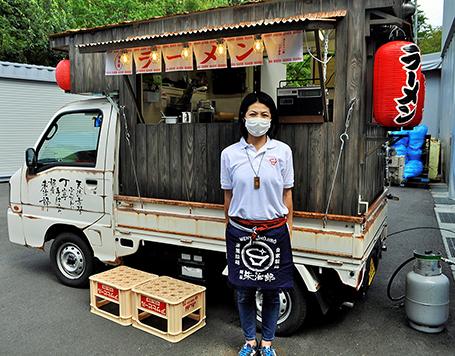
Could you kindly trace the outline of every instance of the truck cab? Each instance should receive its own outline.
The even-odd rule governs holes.
[[[112,104],[105,98],[79,101],[69,104],[57,111],[33,147],[26,150],[24,165],[10,179],[10,204],[8,210],[8,226],[10,239],[13,243],[42,249],[47,241],[54,240],[51,253],[53,266],[58,269],[57,277],[64,282],[71,285],[78,285],[87,279],[91,273],[93,264],[91,259],[94,255],[102,260],[109,260],[112,256],[104,254],[102,237],[111,234],[112,224],[114,182],[114,169],[117,150],[116,137],[117,112]],[[71,240],[83,239],[86,246],[80,246]]]

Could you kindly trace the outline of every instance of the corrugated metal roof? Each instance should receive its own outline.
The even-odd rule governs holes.
[[[5,78],[37,81],[56,82],[55,77],[55,68],[51,67],[42,66],[26,64],[8,62],[0,61],[0,78]]]
[[[424,71],[434,70],[441,69],[442,63],[441,52],[435,52],[437,53],[426,54],[422,55],[422,65],[421,70]]]
[[[249,21],[238,23],[194,29],[189,29],[184,31],[174,32],[166,32],[148,35],[137,36],[133,36],[123,39],[100,42],[96,42],[76,45],[76,47],[82,48],[91,47],[95,47],[103,45],[122,44],[135,41],[150,40],[160,38],[166,38],[179,36],[215,32],[219,32],[225,30],[232,30],[249,28],[272,25],[306,21],[323,20],[329,21],[346,15],[347,11],[345,10],[339,10],[335,11],[310,13],[283,18],[263,19],[255,21]]]

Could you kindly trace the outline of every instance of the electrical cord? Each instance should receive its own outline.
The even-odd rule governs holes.
[[[395,302],[400,301],[405,298],[405,294],[399,297],[393,297],[391,294],[391,287],[394,279],[401,269],[410,262],[416,258],[413,256],[402,263],[393,273],[388,283],[387,288],[387,295],[389,299]],[[398,231],[392,233],[387,235],[387,238],[391,236],[399,234],[405,232],[417,230],[433,230],[444,231],[449,232],[455,234],[455,231],[449,229],[436,227],[412,227],[414,228],[409,228]],[[448,259],[442,258],[443,261],[450,264],[454,264],[454,262]]]
[[[398,231],[392,233],[387,235],[387,237],[388,237],[399,234],[400,233],[416,230],[421,230],[425,229],[432,230],[436,230],[449,232],[455,234],[455,231],[450,229],[435,227],[413,227],[415,228],[410,228]]]

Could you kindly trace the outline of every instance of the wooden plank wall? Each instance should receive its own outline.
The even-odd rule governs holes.
[[[385,141],[386,131],[384,128],[377,126],[369,125],[367,128],[367,132],[366,151],[364,159],[365,165],[363,172],[363,177],[361,189],[363,200],[370,202],[374,201],[383,191],[385,174],[385,157],[381,148],[382,145]]]
[[[223,149],[240,139],[238,123],[188,124],[179,124],[167,125],[162,123],[157,125],[136,124],[136,167],[141,196],[166,199],[218,203],[223,203],[223,194],[220,188],[220,154]],[[324,211],[328,196],[328,190],[332,180],[332,175],[338,151],[330,152],[325,149],[328,145],[327,134],[333,135],[334,123],[317,124],[281,125],[276,138],[287,143],[293,151],[295,176],[294,202],[296,210],[317,212]],[[121,175],[122,185],[122,194],[137,195],[132,168],[122,164],[123,171]],[[338,185],[330,211],[341,214],[344,187]],[[121,161],[129,161],[129,152],[123,149]],[[342,180],[343,174],[341,170],[338,182]],[[325,157],[333,157],[330,161]]]
[[[71,92],[76,94],[93,93],[108,93],[120,90],[121,84],[121,76],[105,76],[105,53],[87,53],[81,54],[75,45],[95,41],[101,41],[106,35],[99,32],[95,33],[85,33],[70,37],[69,56],[71,64]]]
[[[156,125],[137,124],[136,131],[136,167],[140,189],[142,196],[167,199],[221,203],[222,197],[219,180],[220,172],[220,153],[225,147],[239,140],[238,125],[234,123],[200,124],[178,124],[168,125],[163,123]],[[123,194],[131,194],[136,195],[135,188],[130,179],[123,186]],[[127,173],[134,178],[133,173],[130,168]]]
[[[361,180],[360,193],[364,201],[373,202],[382,192],[384,187],[385,169],[385,153],[382,147],[386,140],[387,130],[372,123],[373,109],[373,79],[374,55],[379,45],[383,44],[371,37],[367,39],[366,47],[365,82],[364,88],[365,104],[365,120],[362,130],[362,136],[364,139],[364,148],[360,156],[361,172]]]

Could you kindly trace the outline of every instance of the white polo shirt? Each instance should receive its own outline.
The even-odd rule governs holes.
[[[266,220],[281,217],[288,214],[288,210],[283,201],[283,189],[294,187],[294,176],[292,152],[288,145],[280,141],[267,137],[267,143],[257,151],[254,145],[247,143],[243,137],[240,141],[225,148],[221,154],[221,189],[226,190],[232,190],[233,194],[228,213],[229,216],[253,220]],[[248,159],[247,153],[256,172],[258,172],[259,164],[260,189],[254,189],[254,179],[255,175]]]

